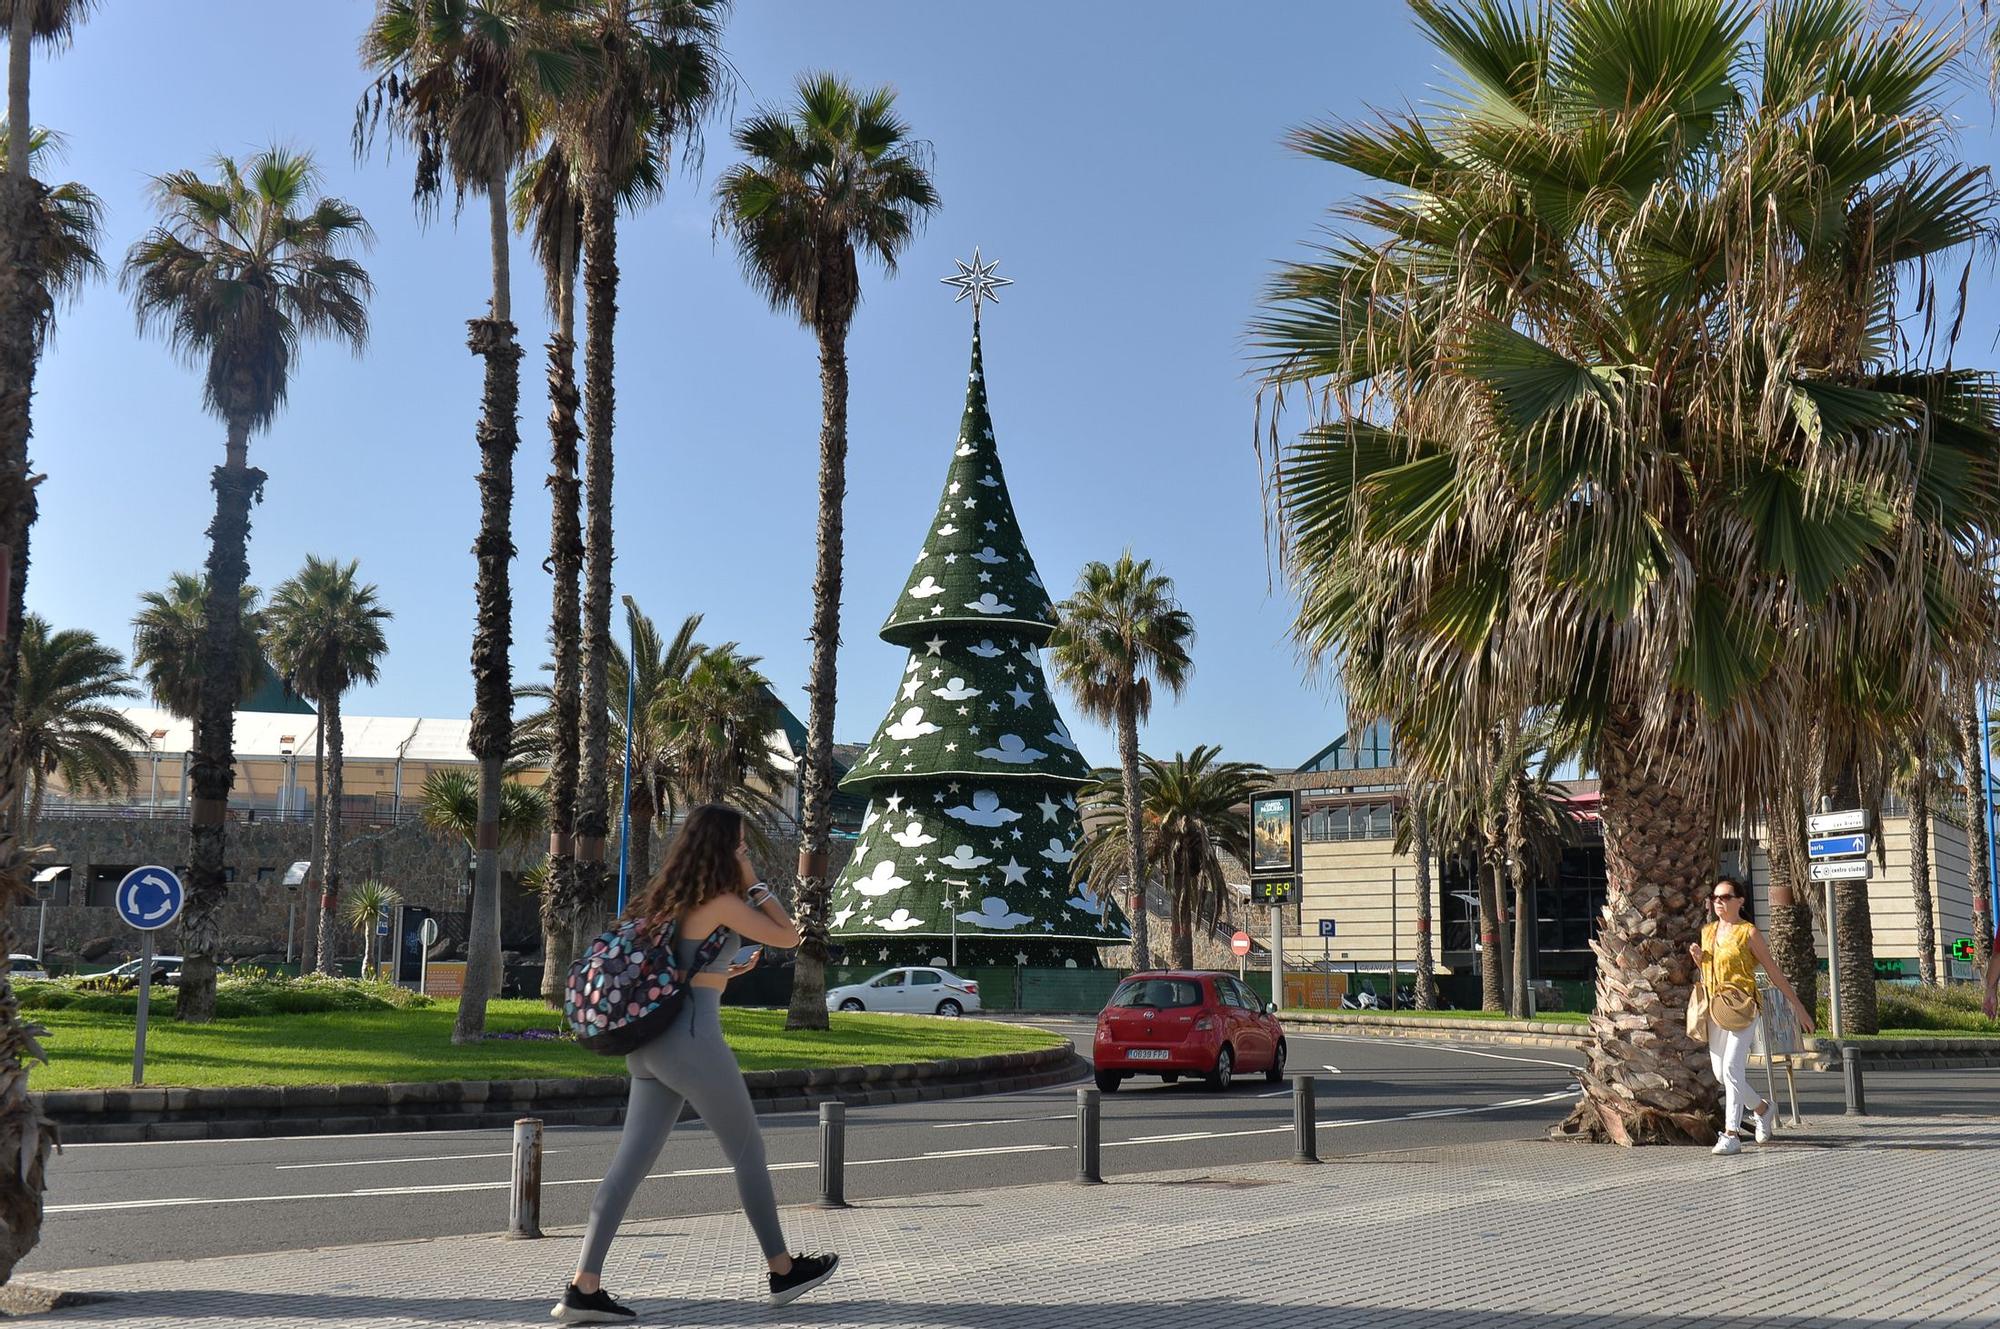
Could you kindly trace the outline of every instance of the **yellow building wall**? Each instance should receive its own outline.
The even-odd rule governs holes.
[[[1353,964],[1384,969],[1396,961],[1406,970],[1412,965],[1417,947],[1416,862],[1412,856],[1397,854],[1388,838],[1339,841],[1306,841],[1301,846],[1301,922],[1289,922],[1285,943],[1287,961],[1330,959],[1337,965]],[[1430,886],[1434,960],[1440,925],[1439,884],[1435,871]],[[1318,934],[1320,918],[1335,918],[1339,935],[1324,943]]]

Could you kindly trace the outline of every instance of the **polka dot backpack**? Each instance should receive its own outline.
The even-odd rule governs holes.
[[[709,965],[727,942],[728,929],[716,929],[698,948],[690,969],[683,972],[674,961],[678,923],[655,929],[647,919],[623,919],[617,927],[595,938],[571,968],[565,994],[565,1017],[579,1045],[607,1056],[624,1056],[663,1034],[684,1007],[689,975]]]

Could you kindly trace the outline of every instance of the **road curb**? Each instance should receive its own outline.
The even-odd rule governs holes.
[[[1306,1034],[1316,1028],[1337,1028],[1369,1033],[1393,1033],[1405,1036],[1457,1042],[1481,1042],[1507,1046],[1549,1047],[1576,1050],[1587,1040],[1587,1026],[1549,1021],[1489,1020],[1462,1020],[1339,1012],[1281,1012],[1279,1018],[1286,1027]]]
[[[159,1088],[35,1092],[28,1095],[57,1126],[63,1143],[120,1143],[501,1127],[527,1114],[553,1125],[615,1125],[622,1121],[629,1083],[624,1075],[573,1078],[220,1088]],[[759,1115],[812,1111],[822,1102],[837,1101],[853,1106],[942,1100],[1044,1087],[1082,1078],[1091,1068],[1067,1043],[1046,1049],[939,1061],[745,1072],[752,1102]]]

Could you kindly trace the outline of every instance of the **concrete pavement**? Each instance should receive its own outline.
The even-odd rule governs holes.
[[[611,1252],[606,1285],[640,1307],[646,1324],[1063,1329],[1298,1329],[1353,1325],[1381,1329],[1665,1329],[1669,1326],[1993,1325],[2000,1315],[2000,1122],[1987,1118],[1834,1118],[1732,1159],[1693,1149],[1623,1150],[1539,1141],[1451,1144],[1347,1157],[1323,1166],[1229,1165],[1127,1175],[1104,1187],[1045,1184],[866,1202],[848,1211],[786,1210],[794,1245],[841,1250],[846,1262],[837,1280],[783,1311],[761,1305],[760,1264],[746,1227],[735,1213],[632,1223]],[[518,1326],[543,1319],[577,1251],[573,1232],[536,1243],[463,1238],[47,1273],[31,1281],[107,1297],[50,1317],[78,1329],[332,1323],[361,1326]]]

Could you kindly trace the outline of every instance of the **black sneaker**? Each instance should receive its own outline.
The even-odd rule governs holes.
[[[573,1284],[566,1287],[563,1297],[551,1311],[551,1318],[559,1323],[570,1324],[628,1324],[636,1321],[637,1314],[634,1310],[615,1301],[601,1288],[587,1294],[580,1292]]]
[[[769,1304],[784,1305],[827,1281],[837,1269],[839,1262],[838,1254],[795,1254],[790,1272],[782,1275],[774,1273],[769,1275]]]

